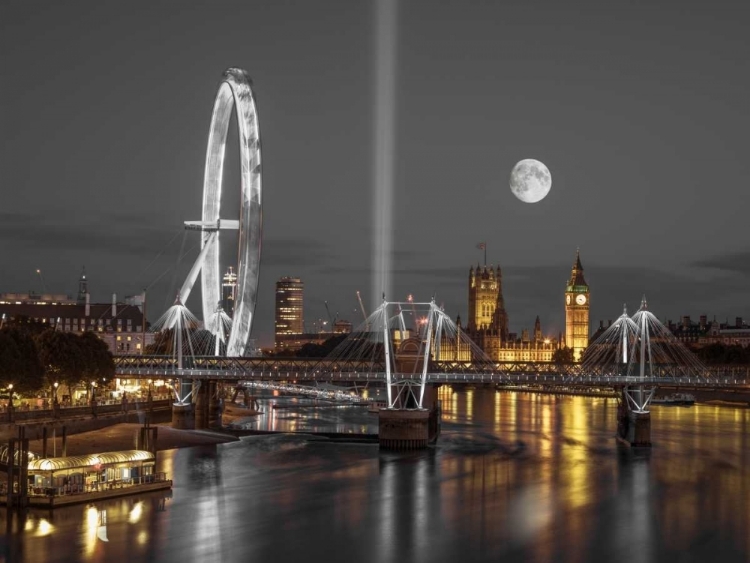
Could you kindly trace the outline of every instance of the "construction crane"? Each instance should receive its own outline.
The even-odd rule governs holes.
[[[359,291],[356,292],[360,308],[365,322],[367,321],[367,316],[365,308]]]
[[[330,325],[330,330],[333,334],[334,330],[334,324],[335,324],[338,313],[337,314],[336,318],[332,318],[330,311],[327,301],[324,301],[325,306],[327,313],[328,318]]]
[[[45,282],[40,269],[37,269],[36,272],[38,276],[41,283],[42,288],[42,292],[44,295],[47,291]]]
[[[417,316],[417,313],[412,294],[409,294],[406,301],[412,304],[412,313],[415,330],[416,331],[420,330],[419,329],[418,324],[419,320]]]

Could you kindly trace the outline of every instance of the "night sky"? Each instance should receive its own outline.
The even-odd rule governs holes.
[[[531,328],[538,314],[545,334],[556,334],[564,328],[563,291],[578,247],[592,295],[591,324],[618,317],[625,302],[634,313],[644,292],[659,319],[750,317],[750,244],[748,240],[748,80],[750,4],[737,2],[441,2],[401,1],[397,16],[394,244],[393,299],[436,297],[449,315],[466,317],[468,267],[484,259],[476,243],[486,241],[488,263],[501,264],[511,331]],[[258,102],[263,150],[264,237],[259,298],[253,335],[263,345],[272,343],[274,283],[281,275],[304,278],[307,322],[326,317],[324,300],[339,317],[360,321],[355,291],[364,292],[369,309],[379,298],[371,293],[375,86],[375,1],[140,2],[3,2],[0,10],[0,292],[43,291],[37,267],[49,292],[75,294],[81,267],[85,265],[94,302],[134,294],[148,286],[149,316],[154,321],[170,302],[196,255],[197,233],[183,234],[182,221],[199,218],[207,134],[216,87],[224,69],[234,65],[250,72]],[[552,190],[539,204],[523,204],[511,194],[507,179],[514,164],[525,157],[542,160],[552,172]],[[231,217],[239,200],[236,138],[230,129],[223,205]],[[225,265],[232,263],[237,243],[225,239]],[[173,272],[181,246],[189,254]],[[198,314],[197,290],[188,305]]]

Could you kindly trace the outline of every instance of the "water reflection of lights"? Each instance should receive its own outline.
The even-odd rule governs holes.
[[[107,537],[107,511],[103,509],[100,513],[100,521],[98,527],[97,525],[97,530],[96,534],[98,539],[105,542],[109,541]]]
[[[552,432],[552,419],[551,406],[547,403],[541,407],[541,433],[548,438]],[[540,452],[544,458],[551,454],[552,448],[552,441],[550,437],[549,439],[542,439],[540,442]]]
[[[98,522],[98,510],[92,505],[87,508],[86,514],[86,526],[88,531],[93,531],[95,533]]]
[[[143,504],[141,500],[134,505],[129,514],[128,518],[128,522],[132,524],[137,523],[140,519],[142,515]]]
[[[565,412],[569,415],[564,423],[565,433],[571,436],[571,440],[563,445],[567,478],[566,489],[564,496],[569,510],[573,510],[585,505],[589,502],[590,489],[589,476],[592,466],[588,461],[590,433],[587,428],[588,411],[589,406],[585,397],[573,397],[567,402]]]
[[[40,517],[36,519],[32,516],[31,516],[25,520],[24,527],[24,532],[33,532],[32,537],[43,537],[49,535],[55,531],[55,526],[44,517]]]
[[[458,408],[457,395],[450,385],[442,385],[438,391],[438,397],[443,405],[442,418],[445,421],[454,421],[456,418],[457,406]]]
[[[499,391],[494,392],[494,412],[493,423],[494,421],[493,430],[496,432],[500,432],[501,426],[501,395]]]
[[[466,393],[466,413],[467,421],[473,421],[474,396],[474,391],[469,389]]]
[[[396,501],[397,497],[397,477],[394,463],[384,463],[381,461],[380,481],[382,489],[378,508],[379,516],[379,527],[380,537],[377,543],[378,549],[376,560],[381,561],[393,561],[395,558],[394,548],[397,531],[397,505]]]
[[[96,546],[97,538],[97,530],[99,523],[99,512],[94,505],[90,505],[86,511],[85,520],[84,549],[85,555],[89,556],[93,555]]]
[[[46,536],[50,534],[54,531],[54,527],[48,520],[44,518],[40,518],[35,536],[40,537]]]
[[[518,543],[526,543],[535,541],[541,531],[551,523],[554,510],[553,496],[546,487],[539,485],[530,485],[516,492],[511,501],[511,507],[510,512],[515,516],[509,524],[513,531],[513,536]]]

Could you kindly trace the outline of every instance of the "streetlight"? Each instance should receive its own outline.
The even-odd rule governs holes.
[[[8,387],[9,392],[8,409],[8,422],[14,422],[13,401],[12,397],[13,393],[13,384],[9,382]]]
[[[54,389],[54,395],[53,400],[55,404],[56,402],[57,404],[58,400],[57,392],[59,384],[56,380],[53,385]]]

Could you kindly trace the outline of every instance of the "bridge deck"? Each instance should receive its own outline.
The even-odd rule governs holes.
[[[720,366],[700,373],[690,373],[680,366],[672,365],[655,366],[651,374],[643,378],[627,374],[627,370],[614,366],[605,366],[584,372],[581,364],[561,364],[549,362],[516,362],[484,364],[464,362],[431,362],[426,380],[431,383],[462,384],[518,384],[529,383],[551,386],[576,385],[580,386],[619,387],[627,385],[672,385],[676,384],[716,388],[742,388],[750,386],[750,366]],[[160,356],[117,356],[115,360],[118,377],[240,381],[245,380],[289,381],[348,381],[352,382],[385,381],[385,366],[376,362],[354,360],[340,361],[288,358],[232,358],[200,357],[185,359],[183,368],[179,369],[175,358]],[[394,373],[395,380],[418,380],[421,374]]]

